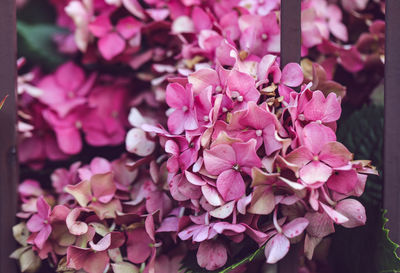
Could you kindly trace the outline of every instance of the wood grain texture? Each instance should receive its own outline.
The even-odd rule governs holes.
[[[16,30],[16,21],[15,0],[2,0],[0,4],[0,98],[9,95],[0,113],[0,230],[0,240],[1,244],[0,251],[0,272],[9,273],[13,273],[17,272],[17,268],[15,260],[10,259],[9,256],[16,247],[16,243],[12,235],[12,227],[15,223],[15,216],[17,208],[17,198],[18,168],[16,148],[17,135],[16,134]]]
[[[384,208],[388,210],[387,214],[389,221],[387,225],[390,231],[390,236],[396,243],[400,242],[400,149],[400,94],[399,90],[400,84],[400,33],[399,29],[400,23],[400,0],[386,0],[386,38],[385,61],[385,115],[384,140]]]

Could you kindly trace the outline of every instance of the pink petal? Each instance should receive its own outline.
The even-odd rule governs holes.
[[[97,273],[103,273],[105,270],[109,262],[109,257],[107,251],[99,251],[101,252],[91,253],[87,257],[85,261],[85,264],[83,268],[86,272]]]
[[[245,193],[245,184],[243,179],[240,173],[239,172],[232,169],[223,172],[218,176],[216,184],[217,184],[217,188],[222,197],[225,201],[237,200],[241,198]]]
[[[56,71],[55,74],[55,78],[58,85],[64,89],[64,93],[66,94],[69,92],[74,92],[84,84],[85,78],[85,74],[82,68],[79,67],[79,66],[72,62],[67,62],[59,67]],[[72,76],[74,80],[70,80],[72,79]],[[53,91],[55,90],[50,90]]]
[[[366,218],[366,214],[364,206],[358,201],[354,199],[346,199],[341,201],[336,205],[335,209],[340,213],[345,216],[349,219],[347,222],[342,223],[342,227],[343,226],[347,228],[352,228],[360,226],[365,225],[367,219]]]
[[[235,165],[236,161],[236,154],[234,149],[229,145],[225,144],[221,144],[215,146],[209,150],[204,150],[204,164],[207,171],[212,175],[220,175],[223,171],[231,169]]]
[[[335,223],[340,224],[342,224],[348,221],[350,220],[345,216],[332,208],[330,206],[323,204],[325,203],[319,202],[323,209]]]
[[[44,219],[40,216],[37,214],[35,214],[29,219],[27,223],[27,227],[30,232],[38,232],[45,226],[44,221],[46,219]]]
[[[210,241],[205,241],[200,244],[197,254],[197,261],[200,267],[205,268],[208,270],[215,270],[221,267],[226,264],[227,258],[227,250],[224,245],[216,241],[208,240]]]
[[[332,168],[324,164],[319,161],[312,161],[301,169],[299,173],[301,178],[304,183],[309,184],[313,184],[319,182],[325,182],[328,180],[332,173]]]
[[[283,232],[285,236],[289,238],[293,238],[299,235],[305,230],[309,223],[309,222],[306,218],[300,217],[301,218],[297,218],[288,223],[283,226]]]
[[[319,157],[320,160],[332,167],[335,168],[341,167],[346,165],[350,162],[349,161],[353,159],[353,156],[344,145],[338,142],[329,142],[322,147]]]
[[[103,203],[108,203],[113,197],[116,191],[116,186],[113,179],[113,174],[110,172],[103,174],[97,174],[93,175],[90,181],[93,194],[93,196],[97,198],[97,200]]]
[[[270,264],[273,264],[277,262],[283,258],[288,252],[290,247],[290,243],[288,239],[282,234],[278,233],[272,238],[267,242],[265,249],[266,262]]]
[[[98,47],[101,54],[104,58],[104,59],[109,60],[113,59],[113,58],[123,52],[126,46],[125,40],[122,39],[117,33],[113,32],[111,32],[99,39],[98,43]]]
[[[304,166],[312,160],[313,160],[313,156],[311,152],[306,147],[302,146],[294,150],[285,157],[285,160],[300,167]]]
[[[211,29],[212,27],[212,23],[210,19],[210,18],[205,11],[197,6],[196,5],[193,9],[192,14],[193,21],[197,32],[199,32],[204,29]]]
[[[177,83],[171,83],[167,85],[166,94],[166,101],[168,105],[172,108],[180,109],[184,106],[191,107],[191,104],[193,100],[193,95],[191,91],[191,88],[185,88],[181,85]]]
[[[236,156],[237,162],[241,168],[246,166],[250,168],[255,167],[261,167],[261,161],[256,152],[256,145],[257,143],[255,139],[252,139],[245,143],[241,143],[237,142],[232,144],[232,148],[234,149]]]
[[[52,228],[50,224],[46,224],[48,225],[44,225],[44,226],[39,232],[36,236],[34,241],[36,246],[40,249],[42,249],[45,243],[50,235],[52,231]]]
[[[214,230],[218,232],[217,233],[221,234],[225,231],[232,231],[236,233],[242,233],[246,231],[246,227],[242,225],[238,224],[233,224],[226,222],[217,222],[213,227]]]
[[[141,263],[145,261],[151,254],[151,247],[149,246],[152,242],[150,238],[146,232],[143,228],[138,228],[127,232],[127,241],[126,245],[127,249],[127,256],[128,260],[134,263]]]
[[[235,202],[233,201],[231,201],[209,212],[211,216],[212,216],[219,219],[224,219],[230,216],[232,213],[235,207]]]
[[[111,243],[111,233],[109,233],[106,235],[100,240],[96,243],[96,244],[92,242],[94,241],[90,241],[89,244],[92,249],[96,251],[102,251],[106,250],[110,247]]]
[[[184,131],[185,127],[185,114],[182,110],[178,109],[176,109],[168,118],[168,128],[171,132],[172,133],[177,135],[182,133]]]
[[[65,191],[73,196],[79,204],[80,206],[85,207],[86,207],[88,203],[92,200],[91,186],[90,181],[86,180],[83,181],[75,185],[68,185],[65,187]]]
[[[221,206],[224,202],[222,198],[215,187],[213,187],[207,184],[206,184],[201,187],[201,188],[203,195],[209,204],[213,206]]]
[[[116,27],[117,31],[126,39],[130,39],[131,38],[136,34],[140,32],[142,25],[142,23],[134,18],[129,16],[130,17],[125,17],[119,20]]]
[[[257,186],[253,191],[250,207],[248,208],[248,212],[255,214],[263,215],[267,215],[269,214],[274,210],[275,206],[275,202],[274,195],[270,186]]]
[[[67,266],[72,268],[78,270],[83,268],[90,254],[90,252],[86,249],[79,248],[75,246],[69,246],[67,252]]]
[[[74,235],[81,235],[85,234],[88,230],[88,226],[85,222],[77,221],[82,211],[86,211],[85,209],[79,208],[75,208],[71,210],[66,219],[66,224],[70,233]]]
[[[299,86],[303,81],[304,79],[303,73],[301,67],[298,63],[289,63],[282,69],[281,83],[288,86],[293,87]]]
[[[328,188],[342,194],[348,194],[354,190],[356,186],[358,181],[358,177],[356,171],[354,170],[350,170],[348,171],[334,171],[334,172],[330,178],[328,179],[327,184]]]
[[[48,219],[49,215],[50,217],[51,209],[49,205],[43,197],[44,196],[40,196],[37,200],[36,205],[38,213],[38,215],[42,217],[44,219]]]
[[[317,122],[312,122],[305,126],[302,133],[302,139],[304,143],[305,146],[315,155],[317,155],[325,144],[332,141],[336,141],[336,136],[334,132],[329,128],[328,128],[321,124],[315,123]],[[327,128],[327,130],[324,129]]]
[[[70,155],[76,154],[80,152],[82,148],[82,142],[81,135],[79,131],[76,127],[69,127],[65,128],[57,128],[55,129],[57,138],[57,141],[58,145],[62,152],[63,152]]]
[[[325,98],[324,94],[320,91],[314,91],[312,99],[306,104],[304,112],[304,116],[309,120],[315,121],[319,120],[325,123],[333,122],[338,120],[341,114],[341,107],[337,97],[335,93],[331,93]]]
[[[186,170],[185,173],[186,179],[192,184],[198,186],[203,186],[207,184],[202,178],[193,173]]]
[[[208,68],[204,68],[196,71],[188,76],[188,80],[191,85],[192,83],[193,93],[198,94],[209,86],[212,86],[214,89],[219,83],[219,78],[217,73],[215,70]]]
[[[111,31],[112,31],[113,26],[111,24],[110,17],[109,19],[108,15],[102,15],[97,17],[96,18],[96,19],[90,23],[88,27],[94,36],[99,37],[103,37]]]

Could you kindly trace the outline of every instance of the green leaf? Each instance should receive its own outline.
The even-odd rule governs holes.
[[[382,215],[382,229],[379,248],[378,255],[379,253],[379,267],[381,273],[394,272],[400,272],[400,259],[396,252],[399,247],[399,245],[392,241],[389,236],[389,230],[385,226],[389,220],[385,217],[386,211],[385,209]]]
[[[69,33],[65,29],[49,24],[28,24],[20,21],[17,22],[18,44],[18,52],[19,56],[23,56],[34,63],[42,64],[46,69],[52,69],[64,62],[67,58],[58,52],[56,45],[53,41],[54,34]]]

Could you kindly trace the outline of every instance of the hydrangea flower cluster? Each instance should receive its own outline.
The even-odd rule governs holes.
[[[316,246],[339,225],[350,229],[366,223],[365,209],[357,199],[364,191],[367,175],[378,173],[368,160],[354,160],[351,152],[336,139],[337,122],[341,114],[341,101],[349,90],[334,80],[335,71],[342,69],[353,75],[369,72],[384,61],[384,22],[379,20],[368,22],[369,28],[353,45],[343,19],[351,13],[361,17],[366,1],[345,1],[341,4],[320,0],[302,0],[302,63],[282,65],[280,61],[280,1],[224,0],[217,1],[185,0],[160,1],[156,0],[59,0],[51,2],[57,13],[57,24],[71,31],[54,37],[60,51],[74,58],[47,75],[38,68],[19,76],[19,159],[33,169],[48,168],[48,161],[61,161],[50,175],[51,186],[33,179],[25,179],[18,188],[21,204],[18,216],[22,220],[13,230],[15,238],[22,245],[11,256],[19,260],[23,272],[35,272],[44,259],[59,272],[119,273],[128,272],[178,272],[187,253],[195,253],[198,266],[211,271],[221,269],[247,246],[264,248],[266,262],[273,265],[285,257],[292,244],[303,242],[305,256],[311,260]],[[126,152],[114,159],[102,153],[101,147],[125,145]],[[96,151],[90,159],[85,155],[87,148]],[[247,266],[243,265],[231,272],[244,272]]]

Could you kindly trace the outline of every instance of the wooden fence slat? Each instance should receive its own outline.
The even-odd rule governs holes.
[[[283,68],[287,63],[294,62],[300,63],[301,53],[301,0],[281,0],[281,67]],[[297,273],[299,265],[299,253],[301,249],[301,245],[292,245],[288,254],[278,265],[278,273]]]
[[[386,38],[385,61],[385,79],[384,83],[385,89],[384,97],[385,113],[384,136],[384,191],[384,208],[388,210],[387,215],[389,219],[388,226],[390,230],[390,236],[396,242],[400,242],[400,149],[400,94],[399,90],[400,86],[400,33],[399,29],[400,25],[400,0],[386,0]]]
[[[0,96],[1,100],[5,95],[9,95],[0,113],[0,241],[1,245],[0,250],[0,272],[5,273],[17,273],[17,268],[15,260],[10,259],[9,256],[16,247],[16,243],[12,234],[12,227],[15,223],[17,207],[17,199],[18,165],[16,151],[16,91],[16,25],[16,19],[15,0],[2,0],[0,10]]]
[[[287,63],[294,62],[300,63],[301,51],[301,0],[281,0],[281,67],[284,67]]]

